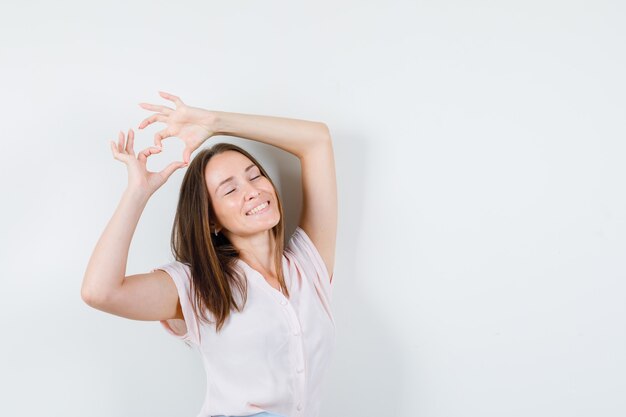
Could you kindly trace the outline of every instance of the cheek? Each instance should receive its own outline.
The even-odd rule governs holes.
[[[215,212],[218,217],[222,217],[230,212],[232,203],[230,203],[224,199],[220,199],[219,201],[215,201],[214,200],[213,205]]]
[[[225,199],[225,200],[221,205],[221,212],[225,214],[226,215],[239,214],[240,209],[241,209],[240,205],[237,204],[234,199],[230,198],[232,199]]]
[[[274,188],[270,182],[268,181],[270,180],[265,179],[263,182],[264,188],[269,192],[270,192],[275,195],[276,193]]]
[[[222,212],[226,213],[230,213],[231,212],[236,208],[237,204],[236,204],[234,199],[232,198],[225,198],[220,205],[221,207]]]

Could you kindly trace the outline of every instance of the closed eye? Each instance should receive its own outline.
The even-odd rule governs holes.
[[[257,179],[261,177],[261,175],[257,176],[251,179],[253,180]],[[226,195],[227,195],[233,192],[235,189],[232,190],[225,194]]]

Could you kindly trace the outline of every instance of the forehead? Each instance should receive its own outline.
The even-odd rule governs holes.
[[[243,175],[246,168],[253,163],[248,157],[236,151],[226,151],[212,157],[208,163],[205,170],[205,175],[207,183],[212,189],[222,181],[232,176]]]

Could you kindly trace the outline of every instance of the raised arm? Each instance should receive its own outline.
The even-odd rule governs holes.
[[[149,274],[141,274],[129,277],[125,276],[128,253],[132,237],[144,208],[151,195],[164,183],[175,170],[186,165],[180,162],[173,162],[160,172],[147,172],[146,167],[147,158],[152,154],[161,151],[155,147],[146,148],[136,157],[133,148],[134,133],[130,130],[127,141],[124,145],[124,134],[120,133],[119,144],[110,143],[115,158],[125,163],[129,172],[128,185],[116,210],[97,243],[86,268],[81,289],[81,297],[90,306],[116,315],[139,320],[158,320],[182,317],[179,305],[177,290],[174,283],[166,272],[160,270]]]
[[[212,112],[215,134],[236,136],[261,142],[278,147],[295,155],[300,159],[301,164],[303,199],[303,205],[299,225],[309,236],[325,262],[331,281],[333,276],[336,240],[338,211],[336,176],[333,146],[329,130],[325,123],[277,117],[223,112]]]
[[[300,159],[302,172],[303,206],[299,225],[309,236],[324,260],[331,278],[333,273],[338,211],[335,165],[332,142],[329,130],[325,123],[319,122],[271,116],[247,114],[207,110],[186,105],[179,97],[165,92],[159,92],[162,97],[173,102],[175,108],[155,104],[141,103],[140,107],[158,112],[145,119],[139,126],[140,130],[155,122],[164,122],[167,126],[161,131],[155,134],[155,144],[160,146],[163,139],[176,136],[186,144],[182,159],[188,161],[191,155],[205,140],[214,135],[234,136],[252,140],[275,146],[295,155]]]

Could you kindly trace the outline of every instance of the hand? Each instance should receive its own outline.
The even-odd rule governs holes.
[[[163,185],[175,170],[188,165],[187,163],[181,162],[173,162],[159,172],[148,172],[146,166],[147,158],[152,155],[161,151],[159,147],[150,147],[145,149],[136,157],[133,149],[134,141],[134,132],[129,128],[128,139],[124,145],[124,133],[120,131],[117,145],[114,140],[110,142],[114,158],[126,164],[128,171],[128,188],[137,189],[151,196],[159,187]]]
[[[212,126],[215,118],[212,112],[204,109],[187,106],[176,96],[163,92],[158,92],[162,97],[173,102],[176,106],[175,110],[166,106],[143,103],[139,104],[141,108],[158,112],[142,121],[138,128],[141,129],[157,121],[166,123],[167,127],[163,130],[155,134],[154,141],[155,145],[162,146],[161,140],[175,135],[185,143],[185,148],[183,152],[183,162],[189,162],[192,153],[207,139],[216,134]]]

